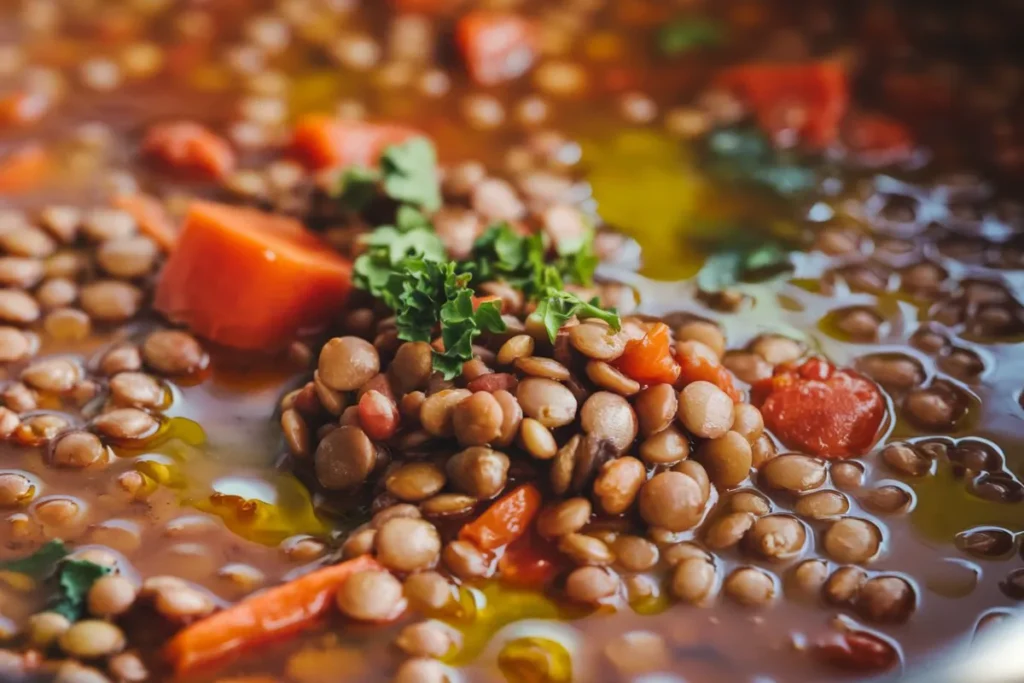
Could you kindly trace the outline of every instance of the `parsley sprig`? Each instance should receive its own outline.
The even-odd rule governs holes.
[[[404,206],[414,207],[427,213],[435,212],[442,205],[436,155],[433,145],[426,138],[416,137],[405,142],[387,147],[379,159],[379,170],[356,166],[347,169],[342,175],[337,194],[338,201],[346,208],[358,212],[366,208],[382,191],[384,195]]]

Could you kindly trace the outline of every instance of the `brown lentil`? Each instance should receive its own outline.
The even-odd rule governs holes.
[[[626,456],[608,461],[601,466],[593,485],[593,492],[601,509],[608,515],[616,515],[623,514],[632,507],[640,489],[646,480],[646,469],[640,461],[630,456]]]
[[[850,517],[846,517],[836,522],[826,530],[823,539],[823,546],[825,551],[830,557],[839,562],[853,564],[868,562],[878,554],[881,543],[881,534],[878,528],[872,523],[866,520]]]
[[[701,438],[717,438],[723,436],[730,430],[733,420],[733,402],[726,393],[708,381],[696,381],[687,385],[679,395],[678,418],[691,434]]]
[[[619,587],[619,581],[618,577],[604,568],[593,566],[584,566],[576,569],[569,574],[566,580],[565,590],[568,598],[576,602],[591,604],[596,604],[615,595]]]
[[[510,463],[508,456],[503,453],[483,447],[470,447],[451,457],[448,461],[446,467],[448,478],[453,487],[459,491],[481,499],[487,499],[496,495],[504,488]]]
[[[337,490],[350,488],[364,482],[377,465],[378,454],[375,446],[361,429],[355,426],[341,426],[325,436],[317,447],[314,457],[314,462],[317,479],[326,489]]]
[[[441,551],[441,540],[435,527],[425,520],[400,517],[391,520],[380,526],[375,537],[376,558],[387,568],[401,572],[412,572],[430,568],[436,563]]]
[[[697,605],[703,605],[708,603],[714,598],[718,588],[718,578],[716,569],[709,559],[702,556],[685,558],[675,564],[670,587],[672,594],[686,603]]]
[[[740,604],[747,607],[765,607],[774,600],[776,593],[775,582],[771,575],[761,569],[754,567],[742,567],[733,571],[723,582],[723,590],[725,594]]]
[[[404,607],[405,601],[401,583],[387,571],[368,570],[355,573],[342,584],[336,595],[336,600],[339,610],[347,616],[356,620],[373,622],[387,620],[399,612]]]
[[[650,436],[641,443],[638,450],[643,461],[649,465],[673,465],[689,457],[690,447],[688,439],[681,431],[674,426],[670,426],[665,429]]]

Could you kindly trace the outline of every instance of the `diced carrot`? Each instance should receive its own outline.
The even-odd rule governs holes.
[[[696,354],[678,354],[677,359],[680,365],[680,373],[679,378],[680,382],[687,384],[697,381],[706,381],[713,384],[730,396],[733,401],[739,401],[742,397],[739,391],[735,387],[731,373],[724,366],[709,361],[705,358]]]
[[[28,192],[38,188],[45,183],[54,169],[53,159],[45,148],[38,144],[30,143],[15,149],[6,156],[0,159],[0,194],[7,193],[19,193]]]
[[[675,383],[680,373],[680,368],[672,354],[669,326],[659,322],[654,324],[643,338],[630,340],[627,344],[624,352],[614,363],[619,370],[641,384]]]
[[[224,178],[234,170],[236,163],[235,154],[227,141],[200,124],[190,121],[178,121],[155,125],[149,129],[142,144],[142,151],[157,158],[170,167],[185,174],[198,175],[203,178],[218,179]]]
[[[552,543],[532,534],[526,534],[510,544],[498,562],[500,577],[503,581],[519,586],[534,588],[542,588],[553,580],[565,563],[564,557]]]
[[[772,135],[782,126],[790,124],[780,119],[780,111],[789,106],[800,106],[806,118],[797,128],[803,141],[812,148],[826,147],[837,139],[841,122],[847,111],[850,98],[847,70],[837,61],[823,61],[806,64],[748,64],[727,69],[720,73],[715,82],[717,86],[736,92],[752,109],[760,127]]]
[[[516,79],[528,71],[536,60],[538,39],[536,26],[529,19],[513,14],[484,10],[474,10],[461,17],[456,26],[456,40],[471,78],[480,85],[490,86]]]
[[[317,114],[310,114],[299,119],[293,132],[292,149],[303,163],[314,169],[345,167],[356,165],[369,167],[377,165],[380,156],[388,146],[400,143],[419,134],[414,129],[394,124],[378,124],[348,120]]]
[[[150,195],[140,194],[124,194],[114,197],[113,204],[117,207],[129,213],[136,221],[141,232],[151,238],[164,250],[170,252],[176,245],[178,237],[178,231],[172,219],[160,201]]]
[[[213,341],[236,348],[269,350],[284,347],[297,333],[320,328],[337,313],[350,291],[351,264],[293,218],[270,214],[253,209],[206,202],[194,202],[189,209],[178,244],[166,262],[155,295],[155,307],[172,321],[189,326],[193,331]]]
[[[179,675],[190,673],[202,667],[213,664],[240,650],[250,650],[271,641],[286,637],[312,625],[328,611],[338,590],[351,575],[362,571],[380,569],[380,565],[367,554],[342,563],[316,570],[283,584],[253,595],[234,605],[194,623],[176,634],[165,647],[164,654]]]
[[[537,487],[531,484],[525,484],[518,487],[498,500],[479,517],[463,526],[459,534],[460,539],[472,542],[483,551],[493,550],[510,543],[521,537],[528,529],[539,510],[541,503],[541,495]]]
[[[20,126],[37,121],[43,117],[50,108],[52,101],[50,96],[41,92],[34,92],[16,91],[0,98],[0,126]]]

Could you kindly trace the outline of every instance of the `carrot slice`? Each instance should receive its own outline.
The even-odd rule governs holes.
[[[787,105],[799,105],[804,111],[806,119],[798,131],[805,143],[814,148],[826,147],[837,139],[841,122],[847,111],[850,98],[847,71],[839,62],[824,61],[807,64],[748,64],[724,70],[716,79],[717,86],[736,92],[753,110],[760,127],[768,133],[774,133],[786,123],[780,115]]]
[[[173,221],[159,200],[151,196],[143,194],[123,194],[115,197],[113,201],[114,206],[128,212],[136,221],[141,232],[153,239],[161,248],[169,252],[175,248],[178,237],[178,232]]]
[[[721,365],[712,363],[706,359],[695,354],[680,354],[676,356],[680,366],[679,380],[684,384],[689,384],[696,381],[706,381],[712,383],[727,394],[734,402],[739,401],[742,397],[741,393],[735,387],[732,376],[728,369]]]
[[[523,484],[499,499],[479,517],[463,526],[459,534],[460,539],[472,542],[482,550],[492,550],[508,544],[522,536],[528,529],[539,510],[541,503],[541,495],[537,487],[531,484]]]
[[[482,86],[490,86],[516,79],[528,71],[537,57],[537,29],[531,21],[518,15],[484,10],[474,10],[460,18],[456,27],[456,39],[471,78]]]
[[[670,329],[663,323],[655,323],[643,338],[631,340],[627,343],[624,353],[614,363],[618,370],[644,385],[662,383],[674,384],[680,373],[679,365],[673,357],[671,348]]]
[[[219,179],[224,178],[234,170],[236,163],[235,154],[227,141],[200,124],[189,121],[178,121],[154,125],[147,133],[142,145],[143,152],[157,158],[170,167],[185,174],[196,175],[202,178]]]
[[[176,634],[165,647],[164,654],[180,676],[216,662],[239,650],[250,649],[295,633],[313,624],[327,612],[337,591],[351,575],[362,571],[380,569],[380,565],[370,556],[364,555],[342,563],[317,570],[286,583],[253,595],[234,605],[194,623]]]
[[[292,149],[304,164],[313,169],[320,169],[353,166],[375,166],[386,147],[400,143],[419,134],[415,130],[394,124],[375,124],[359,121],[346,120],[318,114],[310,114],[299,119],[293,132]]]
[[[254,209],[197,201],[190,208],[177,246],[168,259],[155,292],[155,307],[172,321],[189,326],[193,331],[213,341],[236,348],[272,350],[283,347],[300,332],[322,327],[341,307],[350,289],[351,264],[293,218],[269,214]]]
[[[0,193],[20,193],[32,191],[43,185],[50,176],[54,168],[53,160],[45,148],[37,144],[30,143],[14,150],[5,157],[0,159]]]
[[[502,581],[518,586],[533,588],[540,588],[552,581],[565,564],[564,557],[552,543],[532,534],[526,534],[510,544],[497,563]]]

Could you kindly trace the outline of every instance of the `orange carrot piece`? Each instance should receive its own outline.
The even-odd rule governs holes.
[[[388,146],[400,143],[419,134],[412,129],[394,124],[376,124],[359,121],[346,120],[319,114],[310,114],[299,119],[293,132],[292,147],[294,152],[305,165],[316,170],[356,165],[370,167],[377,165],[380,156]]]
[[[216,662],[240,650],[253,649],[265,643],[291,635],[313,624],[327,612],[333,601],[333,597],[344,582],[355,573],[382,568],[372,557],[364,555],[342,563],[317,570],[288,582],[253,595],[234,605],[194,623],[176,634],[165,647],[164,654],[179,675],[187,674]]]
[[[713,384],[730,396],[733,401],[739,401],[742,396],[734,385],[732,376],[728,369],[719,364],[715,364],[696,354],[681,354],[677,357],[680,367],[679,379],[684,385],[697,381],[706,381]]]
[[[715,80],[717,86],[736,92],[753,110],[760,127],[771,135],[787,124],[783,112],[785,107],[795,105],[803,108],[807,119],[798,131],[805,143],[814,148],[826,147],[838,138],[840,124],[848,109],[850,97],[847,72],[843,65],[833,60],[804,64],[747,64],[724,70]]]
[[[159,200],[146,194],[123,194],[115,197],[113,201],[114,205],[130,214],[136,221],[141,232],[151,238],[163,249],[168,252],[172,251],[176,245],[178,237],[178,231],[173,221]]]
[[[0,159],[0,194],[7,193],[11,194],[28,192],[37,189],[44,184],[51,175],[54,169],[53,159],[45,148],[37,144],[30,143],[14,150],[5,157]]]
[[[913,139],[910,130],[900,122],[882,114],[865,112],[849,116],[844,126],[844,140],[848,148],[862,161],[873,164],[881,164],[892,163],[906,159],[913,151]]]
[[[564,557],[552,543],[532,534],[526,534],[510,544],[498,562],[498,566],[501,580],[514,585],[531,588],[541,588],[552,581],[565,564]]]
[[[222,179],[234,170],[236,163],[235,155],[230,145],[225,139],[199,124],[191,121],[177,121],[155,125],[149,129],[142,144],[143,152],[159,159],[168,166],[179,172],[210,179]]]
[[[482,550],[489,551],[511,543],[522,536],[528,529],[539,510],[541,503],[541,492],[532,484],[523,484],[499,499],[479,517],[463,526],[459,533],[460,539],[470,541]]]
[[[52,104],[52,98],[47,94],[36,92],[16,91],[0,98],[0,126],[20,126],[38,121],[48,112]]]
[[[671,348],[670,329],[663,323],[655,323],[643,338],[629,341],[623,354],[614,363],[619,370],[641,384],[674,383],[679,376],[680,370],[679,365],[673,357]]]
[[[528,71],[536,59],[538,38],[536,26],[529,20],[518,15],[484,10],[474,10],[461,17],[457,23],[455,38],[471,78],[480,85],[490,86],[516,79]]]
[[[298,220],[253,209],[206,202],[196,202],[190,207],[177,246],[166,261],[155,295],[155,307],[172,321],[187,325],[198,334],[223,345],[246,349],[271,350],[284,347],[298,333],[323,327],[339,311],[351,288],[351,263],[306,229]]]

